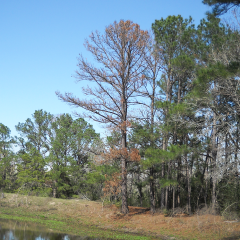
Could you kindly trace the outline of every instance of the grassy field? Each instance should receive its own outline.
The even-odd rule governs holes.
[[[113,205],[103,206],[102,202],[95,202],[76,199],[69,200],[49,198],[19,195],[15,194],[5,194],[5,198],[0,199],[0,218],[5,219],[34,222],[39,224],[43,224],[54,231],[83,236],[108,238],[117,239],[137,239],[141,240],[160,239],[198,239],[211,240],[216,239],[231,240],[240,239],[240,222],[227,221],[222,217],[209,214],[201,214],[190,216],[180,214],[174,217],[167,217],[160,213],[156,213],[155,215],[151,215],[148,209],[136,207],[130,207],[130,214],[123,216],[117,207]]]

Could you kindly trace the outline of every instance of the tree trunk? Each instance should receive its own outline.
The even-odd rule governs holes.
[[[56,198],[57,192],[57,185],[56,187],[57,184],[55,180],[53,182],[53,198]]]
[[[165,188],[161,188],[161,209],[164,209],[165,207]],[[165,165],[166,164],[162,163],[162,167],[161,176],[163,180],[164,177]]]
[[[212,185],[213,183],[212,188],[212,208],[215,209],[216,205],[216,181],[214,176],[212,180],[213,181]]]
[[[207,207],[207,195],[208,187],[207,180],[206,178],[205,185],[205,190],[204,197],[205,207]]]
[[[185,154],[185,158],[186,172],[187,192],[187,213],[190,214],[191,212],[191,187],[190,178],[189,167],[187,159],[188,158],[187,154]]]
[[[172,207],[174,213],[175,207],[175,186],[173,186],[173,202]]]
[[[150,169],[150,196],[151,208],[150,210],[153,215],[155,212],[155,198],[154,183],[153,168],[152,166]]]
[[[190,177],[188,177],[188,214],[191,214],[191,186]]]
[[[3,199],[4,198],[4,194],[3,189],[0,189],[0,199]]]
[[[180,193],[181,189],[180,188],[180,183],[179,185],[181,178],[181,174],[180,176],[181,170],[181,166],[182,164],[181,157],[178,158],[177,174],[177,180],[178,184],[177,191],[177,207],[180,207]]]
[[[153,85],[153,90],[151,98],[151,137],[150,142],[151,140],[151,146],[154,147],[153,135],[154,131],[153,129],[154,127],[154,118],[155,100],[156,82],[155,76],[156,70],[156,65],[155,63],[154,70],[154,75],[152,83]],[[154,177],[154,167],[153,165],[150,169],[150,203],[151,201],[150,207],[151,205],[150,210],[153,215],[154,214],[156,210],[154,209],[156,208],[155,195]]]
[[[165,190],[165,208],[168,209],[169,208],[168,205],[168,199],[169,187],[166,187]]]
[[[216,135],[217,128],[216,125],[216,115],[214,112],[213,119],[213,124],[212,141],[212,208],[215,209],[216,205],[216,162],[217,152]]]
[[[122,193],[121,191],[122,199],[122,213],[124,214],[128,214],[129,210],[128,208],[127,197],[127,159],[122,155],[121,159],[122,169]],[[126,131],[124,128],[122,131],[122,150],[126,149],[127,146],[126,141]]]
[[[140,203],[140,207],[142,207],[143,203],[143,199],[142,186],[138,186],[139,195]]]
[[[126,168],[127,166],[126,161],[123,157],[122,159],[122,212],[123,214],[127,214],[129,212],[128,208],[127,197],[127,173]]]
[[[180,207],[181,203],[180,198],[180,185],[178,185],[177,198],[177,207]]]

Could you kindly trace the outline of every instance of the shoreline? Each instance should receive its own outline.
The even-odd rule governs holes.
[[[113,228],[110,226],[104,226],[99,221],[99,224],[95,224],[87,219],[83,220],[71,218],[67,215],[65,217],[61,215],[57,214],[51,214],[50,216],[46,216],[50,214],[44,209],[43,211],[39,211],[37,208],[36,211],[29,211],[28,206],[22,202],[22,198],[26,198],[27,196],[23,195],[19,195],[18,197],[20,201],[20,206],[8,206],[10,205],[5,203],[9,200],[9,196],[17,194],[5,194],[5,198],[0,200],[0,219],[13,220],[20,222],[27,222],[36,224],[54,232],[64,234],[68,234],[72,236],[81,236],[106,238],[117,239],[143,240],[165,239],[160,237],[152,236],[147,236],[143,233],[131,232],[127,230],[123,231]],[[51,200],[50,203],[53,203],[53,201],[70,201],[68,200],[47,198],[45,199]],[[36,198],[41,199],[41,197],[34,197],[32,198]],[[39,214],[39,212],[44,212],[44,214]],[[50,211],[54,209],[50,207]],[[30,200],[32,197],[28,197]],[[85,203],[84,199],[82,202]]]
[[[134,233],[118,231],[113,229],[105,229],[97,227],[98,226],[84,225],[82,224],[78,226],[78,228],[71,227],[67,222],[58,221],[44,220],[33,218],[15,216],[10,214],[2,214],[0,209],[0,220],[11,220],[24,223],[31,223],[36,224],[40,227],[42,227],[46,230],[50,232],[71,235],[69,236],[94,237],[107,238],[116,239],[143,240],[164,239],[162,238],[158,238],[151,236],[147,236],[141,235]]]

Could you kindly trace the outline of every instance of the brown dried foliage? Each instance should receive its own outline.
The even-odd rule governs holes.
[[[107,163],[111,164],[114,161],[119,160],[122,158],[123,158],[128,162],[139,162],[141,159],[141,157],[139,153],[139,150],[134,148],[129,150],[126,148],[116,149],[118,148],[111,148],[110,150],[102,155],[104,160],[103,159],[103,163]]]
[[[121,178],[121,174],[119,173],[115,173],[111,176],[110,180],[107,180],[105,182],[105,187],[103,188],[104,196],[112,196],[116,197],[120,195],[121,191],[121,182],[122,182]],[[105,178],[107,179],[107,175],[105,175]]]

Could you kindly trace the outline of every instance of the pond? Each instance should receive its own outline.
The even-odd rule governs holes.
[[[57,233],[53,232],[52,230],[36,224],[24,222],[20,222],[11,220],[0,219],[0,240],[82,240],[80,239],[89,240],[100,240],[100,238],[92,238],[85,236],[73,236],[65,234]]]

